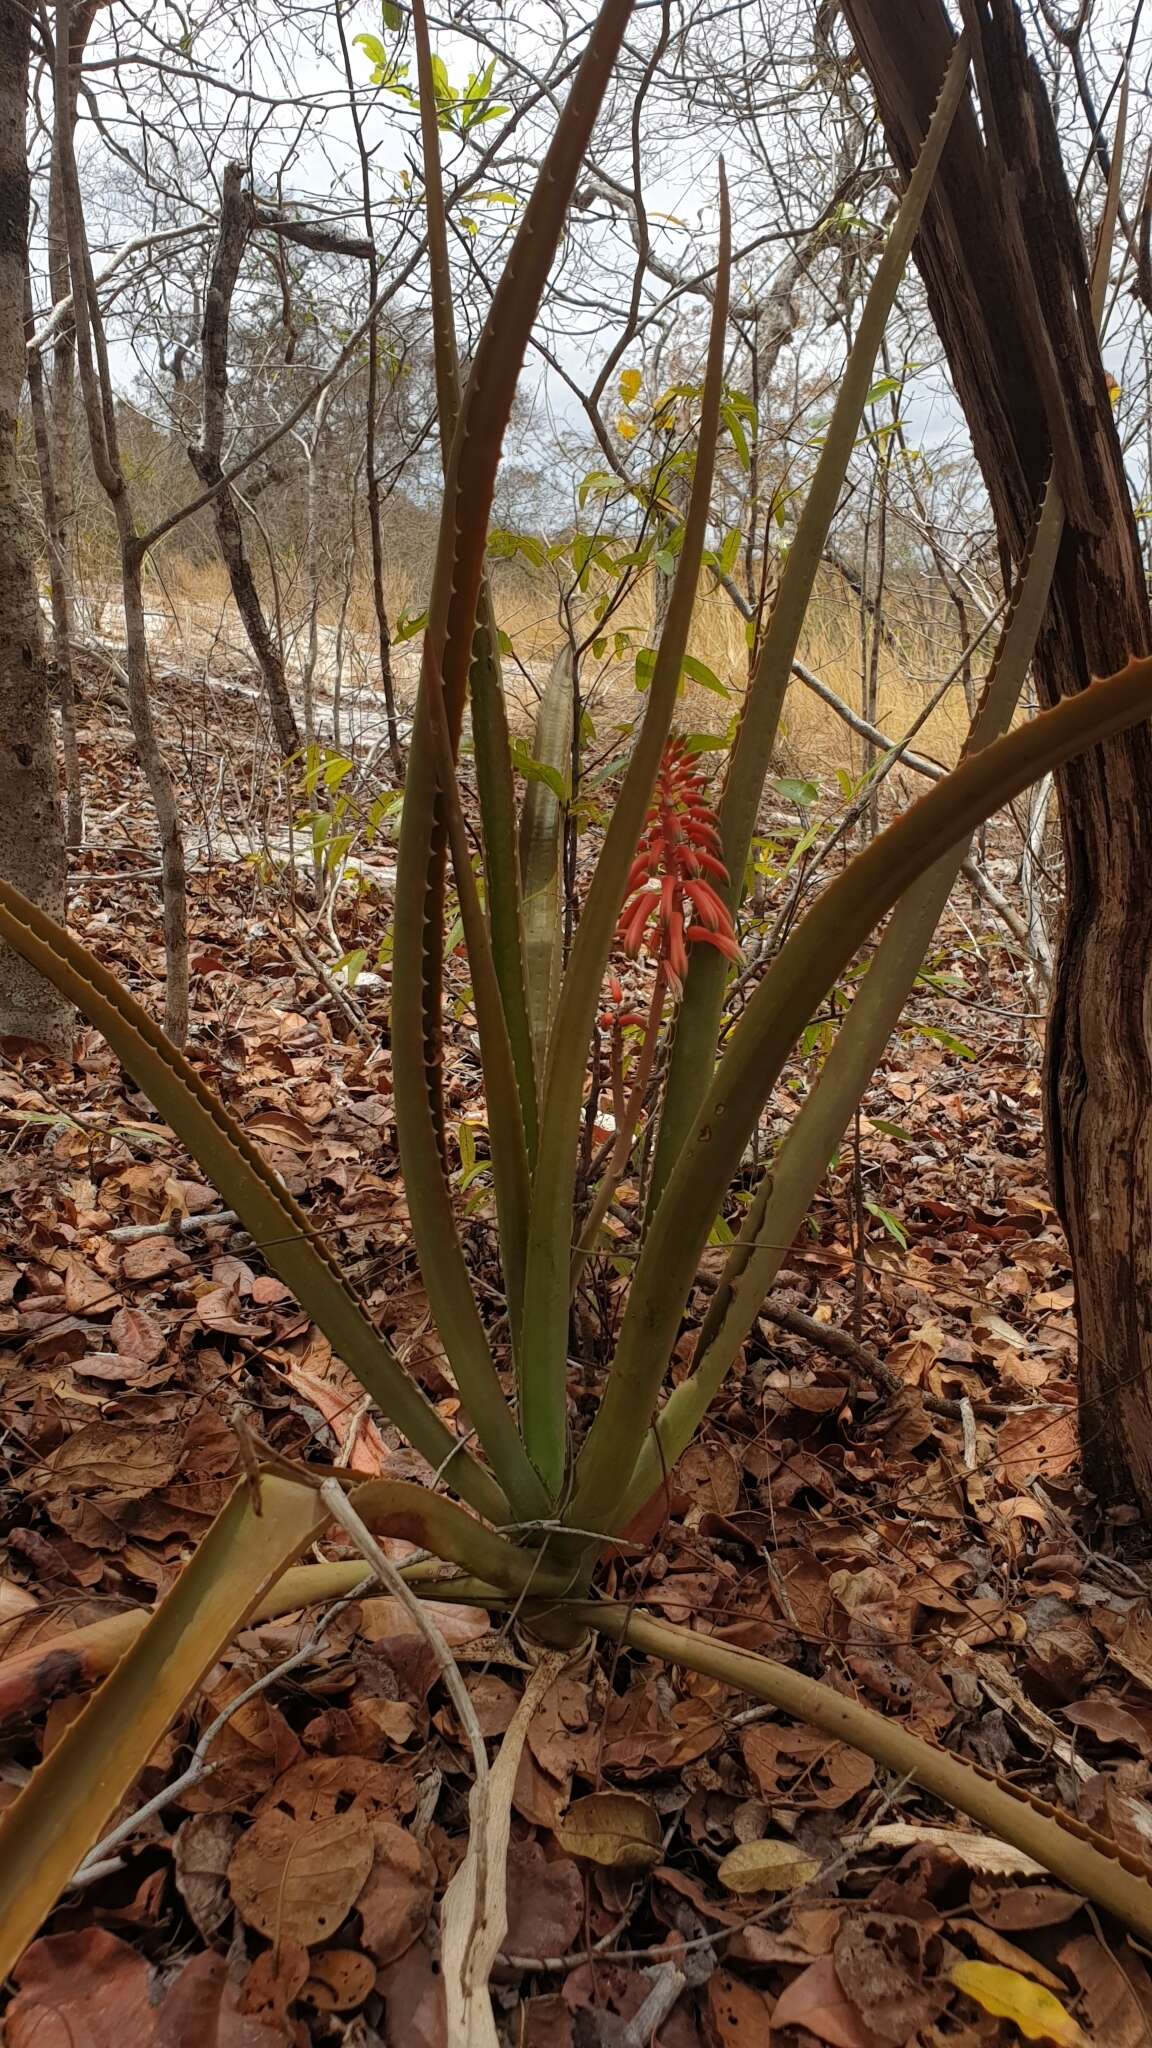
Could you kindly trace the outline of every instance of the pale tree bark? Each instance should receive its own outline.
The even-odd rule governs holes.
[[[19,0],[0,0],[0,793],[0,875],[57,918],[63,917],[66,874],[63,822],[58,797],[58,774],[50,710],[50,668],[45,653],[36,576],[26,541],[27,520],[17,490],[17,425],[25,367],[24,307],[27,254],[29,180],[25,146],[25,108],[31,17]],[[64,1056],[70,1052],[74,1013],[53,988],[7,948],[0,947],[0,1035],[29,1038]]]
[[[83,806],[77,733],[75,688],[71,664],[72,624],[71,552],[57,486],[43,368],[38,348],[27,350],[27,373],[30,407],[43,511],[52,608],[53,675],[61,725],[61,746],[64,771],[66,834],[68,846],[79,846],[83,837]],[[25,332],[30,338],[34,322],[29,282],[25,277]]]
[[[1051,462],[1066,509],[1066,527],[1034,665],[1041,696],[1051,703],[1152,648],[1152,624],[1133,513],[1089,306],[1086,261],[1050,108],[1012,0],[972,0],[982,125],[968,106],[957,115],[918,239],[917,260],[988,489],[1005,562],[1020,562]],[[1152,1513],[1152,886],[1152,732],[1146,725],[1085,755],[1057,777],[1066,867],[1066,907],[1048,1036],[1046,1107],[1051,1187],[1067,1232],[1075,1276],[1080,1345],[1081,1429],[1086,1476],[1105,1504],[1135,1500]],[[953,34],[941,0],[845,0],[848,19],[874,88],[890,149],[905,171],[918,150],[951,47]]]
[[[127,698],[135,745],[156,816],[160,841],[166,981],[164,1024],[175,1043],[183,1044],[188,1030],[188,949],[186,868],[181,823],[172,776],[158,739],[152,714],[142,577],[143,549],[137,535],[128,488],[120,460],[115,397],[100,309],[94,285],[70,119],[73,83],[70,0],[57,0],[54,62],[55,118],[54,142],[60,168],[80,384],[94,469],[114,515],[119,545],[126,645]]]
[[[74,634],[74,562],[76,521],[73,418],[75,395],[75,333],[72,319],[64,318],[53,341],[51,380],[46,382],[40,349],[29,348],[28,377],[37,461],[44,514],[52,614],[52,634],[56,698],[60,714],[68,845],[78,845],[83,837],[83,808],[72,653]],[[60,152],[54,144],[49,177],[47,244],[49,287],[53,305],[67,299],[71,289]],[[97,0],[83,0],[71,17],[68,118],[70,132],[75,128],[80,64],[97,10]],[[30,296],[26,308],[26,329],[30,340],[33,331]]]

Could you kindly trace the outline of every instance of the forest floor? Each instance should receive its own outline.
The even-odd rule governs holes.
[[[1152,1846],[1152,1579],[1122,1562],[1077,1480],[1070,1270],[1044,1181],[1038,1040],[1017,964],[960,897],[923,985],[766,1308],[800,1310],[841,1341],[837,1352],[763,1317],[701,1440],[676,1471],[664,1524],[643,1567],[619,1568],[619,1590],[667,1619],[785,1660],[1079,1816],[1139,1855]],[[558,1680],[531,1723],[514,1799],[507,1936],[493,1991],[504,2041],[518,2046],[871,2048],[1013,2042],[1024,2032],[1131,2048],[1152,2039],[1152,1965],[1030,1861],[842,1746],[715,1685],[617,1650]],[[393,1600],[376,1597],[245,1630],[149,1762],[129,1812],[177,1777],[203,1728],[258,1678],[265,1688],[226,1721],[198,1781],[145,1821],[105,1874],[69,1892],[19,1970],[5,2025],[8,2048],[276,2048],[277,2043],[445,2045],[437,1906],[466,1838],[469,1753],[425,1644]],[[0,1552],[0,1660],[165,1592],[242,1471],[238,1420],[284,1456],[401,1477],[420,1470],[256,1253],[92,1029],[82,1029],[71,1070],[16,1054],[0,1061],[0,1405],[5,1500]],[[169,679],[161,701],[199,851],[191,881],[194,1062],[327,1233],[413,1373],[450,1417],[456,1406],[411,1249],[394,1133],[387,1023],[388,859],[321,924],[275,859],[253,858],[252,702]],[[72,929],[154,1007],[163,985],[153,837],[116,684],[87,664],[81,725],[92,820],[70,900]],[[332,1876],[338,1933],[317,1941],[306,1894],[284,1883],[274,1929],[253,1905],[253,1828],[276,1810],[301,1838],[335,1812],[360,1814],[374,1841],[372,1871]],[[498,1620],[464,1607],[438,1610],[487,1738],[506,1729],[526,1681],[525,1653]],[[622,1790],[656,1811],[661,1849],[646,1872],[608,1868],[565,1847],[564,1814],[574,1796]],[[9,1720],[0,1801],[7,1804],[84,1704],[68,1689]],[[626,1282],[627,1259],[603,1258],[593,1276],[580,1404],[589,1407]],[[467,1011],[450,1003],[449,1103],[452,1125],[484,1126]],[[499,1299],[494,1240],[482,1173],[460,1195],[473,1270]],[[952,1981],[960,1959],[1009,1972],[1017,2020],[987,2012]],[[764,1136],[784,1129],[808,1069],[797,1065],[776,1090]],[[332,973],[333,939],[371,963],[350,991]],[[278,1883],[271,1836],[260,1895]]]

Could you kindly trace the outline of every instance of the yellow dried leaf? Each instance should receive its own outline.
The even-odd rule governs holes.
[[[635,368],[628,368],[621,371],[619,379],[619,389],[622,400],[627,404],[631,404],[637,396],[641,388],[642,382],[642,372]]]
[[[739,1845],[723,1858],[716,1875],[728,1891],[738,1895],[772,1892],[789,1892],[811,1882],[819,1872],[820,1863],[791,1843],[775,1839],[763,1839]]]
[[[1047,2040],[1059,2044],[1059,2048],[1088,2048],[1087,2039],[1079,2025],[1050,1991],[1016,1971],[1000,1965],[976,1961],[962,1961],[951,1968],[951,1980],[960,1990],[993,2016],[1007,2019],[1029,2040]]]
[[[659,1818],[651,1803],[637,1794],[622,1792],[595,1793],[574,1801],[555,1830],[557,1842],[569,1853],[609,1868],[646,1869],[653,1867],[662,1855],[662,1838]]]
[[[630,441],[636,438],[638,430],[634,422],[621,415],[616,422],[616,428],[620,437],[626,441]]]

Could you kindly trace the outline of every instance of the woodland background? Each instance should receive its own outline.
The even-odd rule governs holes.
[[[25,23],[1,0],[0,555],[0,874],[49,905],[151,1005],[335,1240],[411,1371],[449,1413],[456,1395],[413,1256],[395,1140],[388,1035],[396,836],[440,504],[441,457],[410,22],[401,5],[57,6]],[[902,1020],[705,1437],[687,1456],[642,1595],[663,1614],[825,1673],[1144,1853],[1152,1833],[1152,1648],[1142,1526],[1152,1505],[1152,1338],[1146,1325],[1152,1144],[1147,735],[1021,800],[980,833]],[[568,938],[634,731],[677,559],[717,267],[717,159],[733,192],[733,287],[709,547],[676,724],[718,781],[900,182],[901,145],[945,15],[927,6],[641,0],[566,224],[508,434],[489,553],[517,781],[561,806]],[[1150,647],[1146,570],[1152,460],[1149,43],[1140,8],[993,5],[1001,142],[1036,94],[1051,122],[1008,166],[1034,299],[1050,317],[1046,358],[1002,280],[1025,262],[947,181],[899,294],[802,638],[756,838],[730,1017],[824,878],[959,755],[1053,449],[1070,520],[1028,708]],[[1018,2039],[1035,1986],[1059,2001],[1066,2038],[1138,2043],[1152,2024],[1152,1978],[1074,1898],[991,1837],[964,1835],[853,1751],[774,1721],[714,1686],[606,1658],[561,1683],[533,1724],[516,1794],[508,1937],[497,1997],[508,2042],[924,2044]],[[1,1407],[7,1492],[0,1583],[5,1658],[165,1593],[239,1472],[246,1426],[282,1453],[398,1476],[416,1468],[102,1045],[8,956],[0,960]],[[193,1762],[192,1781],[73,1893],[23,1963],[6,2025],[13,2048],[55,2025],[77,2042],[240,2043],[441,2041],[434,1902],[463,1851],[468,1755],[424,1646],[389,1600],[373,1597],[314,1621],[261,1624],[242,1636],[148,1767],[139,1806]],[[591,19],[591,8],[501,0],[432,14],[457,330],[465,368]],[[302,1828],[351,1806],[378,1830],[369,1890],[327,1870],[340,1944],[319,1950],[303,1904],[269,1930],[231,1860],[254,1818],[285,1802]],[[476,1285],[500,1286],[466,959],[451,951],[447,1085],[454,1195]],[[1052,312],[1099,225],[1122,78],[1129,95],[1117,241],[1101,355],[1082,358]],[[515,1638],[462,1606],[446,1624],[487,1738],[506,1728],[525,1678]],[[638,1876],[564,1837],[572,1791],[628,1790],[658,1816],[658,1854]],[[621,1184],[578,1330],[588,1394],[629,1273],[638,1189]],[[785,1132],[853,998],[860,962],[813,1020],[761,1123],[750,1172]],[[10,1799],[77,1711],[83,1673],[52,1698],[16,1701],[1,1791]],[[953,1989],[955,1957],[995,1963],[1026,1987],[1005,2013]],[[776,1852],[746,1885],[729,1858],[773,1828]],[[562,748],[539,715],[557,673],[570,687]],[[717,1217],[700,1313],[740,1217]],[[86,261],[95,328],[77,332],[74,279]],[[88,257],[65,190],[74,150]]]

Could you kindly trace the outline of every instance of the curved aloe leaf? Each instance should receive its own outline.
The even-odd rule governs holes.
[[[7,884],[0,882],[0,936],[62,990],[103,1034],[119,1059],[243,1222],[268,1263],[322,1330],[382,1411],[434,1467],[448,1466],[453,1487],[489,1520],[505,1520],[508,1505],[500,1487],[452,1435],[368,1317],[310,1219],[287,1191],[280,1187],[256,1147],[150,1017],[109,972],[61,926]]]
[[[730,218],[722,165],[720,249],[694,478],[681,549],[643,719],[580,918],[557,1004],[550,1039],[533,1199],[525,1299],[525,1323],[533,1338],[521,1375],[522,1427],[535,1463],[557,1498],[564,1483],[567,1445],[567,1333],[570,1295],[571,1245],[579,1113],[595,1011],[632,860],[672,718],[694,609],[701,555],[706,537],[722,387],[730,266]]]
[[[732,752],[719,811],[720,835],[729,874],[728,907],[734,914],[740,902],[756,818],[803,624],[874,374],[874,363],[952,122],[967,86],[968,40],[963,34],[956,43],[918,162],[904,194],[866,300],[845,368],[821,454],[786,562]],[[695,948],[677,1025],[652,1176],[648,1215],[654,1212],[706,1092],[714,1061],[728,971],[724,957],[710,947]]]
[[[631,9],[629,0],[605,0],[493,299],[466,388],[449,458],[399,845],[394,944],[392,1035],[398,1133],[414,1234],[433,1314],[472,1419],[520,1515],[538,1516],[547,1499],[511,1423],[456,1234],[444,1174],[437,1120],[441,1054],[439,965],[443,940],[442,904],[437,881],[437,835],[446,818],[439,785],[448,776],[462,718],[497,466],[522,359],[575,181]]]
[[[264,1592],[323,1530],[327,1517],[316,1490],[278,1475],[261,1475],[258,1500],[242,1485],[222,1510],[173,1588],[132,1646],[30,1780],[0,1824],[0,1972],[6,1976],[108,1824],[169,1725]]]
[[[656,1402],[699,1256],[763,1105],[798,1034],[874,926],[921,874],[1030,782],[1098,742],[1143,720],[1152,708],[1152,658],[1142,659],[1042,714],[963,762],[876,838],[825,890],[769,967],[738,1023],[648,1233],[633,1281],[608,1386],[580,1458],[570,1520],[585,1529],[617,1528],[635,1463],[654,1418]]]
[[[1147,1864],[1134,1871],[1131,1857],[1077,1820],[915,1734],[901,1722],[761,1654],[734,1648],[702,1633],[671,1625],[625,1604],[589,1603],[568,1611],[618,1643],[630,1645],[668,1663],[681,1665],[768,1703],[836,1741],[845,1741],[882,1764],[898,1779],[908,1779],[1035,1859],[1048,1871],[1117,1917],[1146,1941],[1152,1938],[1152,1892]]]
[[[571,766],[573,714],[573,652],[566,644],[556,656],[538,709],[533,742],[533,760],[550,774],[529,777],[522,804],[519,849],[523,891],[526,976],[536,1067],[545,1072],[548,1037],[562,974],[563,840],[565,806],[553,783],[558,776],[566,786]]]
[[[510,1050],[517,1077],[529,1161],[534,1160],[538,1126],[537,1083],[527,994],[516,835],[516,815],[498,637],[488,576],[483,577],[469,677],[469,693],[483,845],[487,904],[495,968],[504,1008]],[[430,41],[423,0],[413,0],[413,24],[417,56],[432,306],[437,406],[443,462],[446,471],[461,402],[459,365]],[[502,1134],[492,1131],[494,1148]]]

